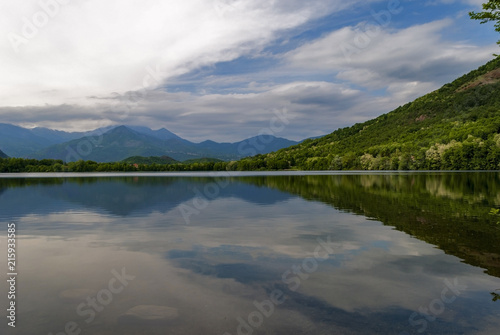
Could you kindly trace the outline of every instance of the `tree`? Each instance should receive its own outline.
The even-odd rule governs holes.
[[[500,0],[489,0],[488,2],[483,4],[482,6],[484,10],[483,12],[470,12],[469,14],[471,18],[477,20],[481,20],[480,24],[483,24],[492,21],[496,21],[495,28],[496,31],[500,32]],[[500,44],[500,40],[496,43]]]

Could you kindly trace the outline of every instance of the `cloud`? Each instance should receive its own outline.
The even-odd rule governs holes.
[[[318,40],[307,44],[291,52],[286,56],[291,68],[306,69],[313,71],[328,71],[335,74],[338,79],[373,90],[388,90],[399,95],[398,101],[411,99],[423,94],[447,81],[454,79],[459,72],[466,72],[492,58],[491,54],[498,48],[494,45],[484,48],[462,42],[445,40],[441,36],[442,31],[454,23],[451,19],[444,19],[399,30],[383,27],[373,22],[343,28],[333,32]]]
[[[14,5],[10,4],[0,15],[3,27],[7,34],[0,47],[0,69],[3,75],[0,79],[0,104],[4,106],[21,106],[41,104],[88,103],[86,96],[135,90],[144,86],[151,87],[159,86],[169,79],[202,67],[235,59],[243,55],[257,52],[274,39],[279,32],[297,27],[319,16],[342,9],[357,1],[316,0],[305,3],[301,1],[227,0],[174,0],[164,1],[154,0],[64,1],[48,0],[39,2],[33,0]],[[53,7],[42,6],[43,3],[50,3]]]

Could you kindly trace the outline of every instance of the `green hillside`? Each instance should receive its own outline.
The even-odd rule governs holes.
[[[483,170],[500,169],[500,57],[435,91],[375,119],[336,131],[322,138],[307,140],[300,144],[265,155],[259,155],[231,163],[229,168],[233,170],[280,169],[325,170],[347,170],[351,169],[374,170]]]

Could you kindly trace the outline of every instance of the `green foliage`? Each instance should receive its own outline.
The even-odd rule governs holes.
[[[74,162],[65,163],[61,160],[44,159],[42,160],[15,158],[0,158],[0,173],[21,173],[44,172],[131,172],[135,171],[150,172],[198,171],[225,171],[230,163],[224,162],[215,162],[210,161],[187,164],[177,162],[165,163],[160,163],[154,162],[142,164],[125,162],[100,163],[93,161],[85,161],[81,160]]]
[[[215,158],[200,158],[196,159],[191,159],[185,160],[181,163],[185,164],[202,163],[216,163],[223,162],[225,161]]]
[[[495,26],[496,31],[500,32],[500,0],[490,0],[482,5],[484,11],[478,13],[474,12],[470,12],[469,14],[471,18],[477,20],[481,20],[480,24],[483,24],[492,21],[496,21]],[[500,39],[497,43],[500,44]]]
[[[122,162],[130,164],[167,164],[178,163],[178,161],[168,156],[159,156],[161,157],[155,156],[147,157],[137,156],[133,156],[122,160]]]
[[[33,172],[63,172],[63,161],[61,160],[44,159],[42,160],[29,159],[15,158],[0,158],[0,172],[3,173]]]

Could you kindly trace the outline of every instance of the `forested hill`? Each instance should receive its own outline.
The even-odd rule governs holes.
[[[231,169],[245,170],[266,169],[340,170],[351,169],[376,170],[404,170],[408,169],[421,170],[451,169],[473,170],[500,169],[500,57],[435,91],[375,119],[336,131],[322,138],[304,141],[300,144],[265,155],[260,155],[237,162]]]
[[[8,157],[4,152],[0,150],[0,158],[7,158]]]

